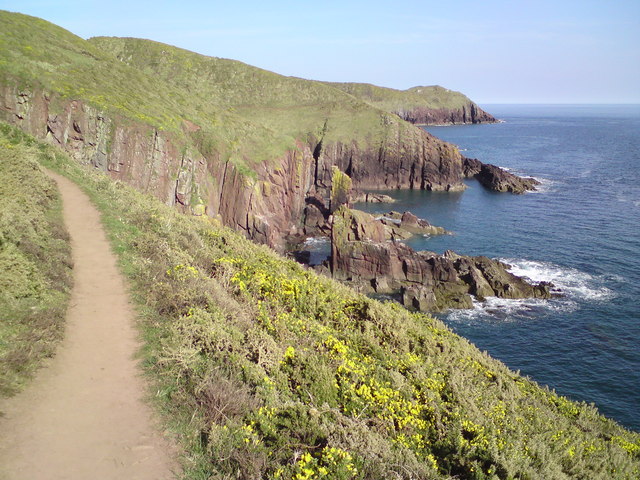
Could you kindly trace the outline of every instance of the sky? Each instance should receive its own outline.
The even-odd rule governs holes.
[[[400,89],[421,85],[437,85],[463,92],[479,104],[512,103],[640,103],[640,0],[439,0],[372,0],[218,1],[26,0],[0,0],[0,9],[20,12],[48,20],[84,38],[103,35],[147,38],[212,56],[234,59],[285,75],[327,81],[362,82]]]

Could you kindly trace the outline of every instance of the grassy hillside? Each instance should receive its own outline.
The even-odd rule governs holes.
[[[57,94],[52,100],[79,99],[106,112],[170,132],[187,143],[192,141],[185,138],[185,124],[196,124],[200,129],[198,138],[206,138],[207,148],[225,156],[233,155],[239,163],[254,168],[255,163],[279,157],[288,149],[294,149],[296,140],[305,141],[310,136],[336,141],[355,142],[363,146],[377,143],[391,123],[397,129],[413,128],[360,100],[322,83],[286,77],[235,61],[209,57],[147,40],[107,38],[84,40],[61,28],[43,20],[20,14],[0,11],[0,84],[15,85],[28,90],[40,89]]]
[[[60,96],[52,101],[79,99],[109,114],[120,116],[135,122],[142,122],[182,138],[185,119],[201,126],[208,139],[209,145],[215,145],[220,154],[234,152],[241,161],[251,161],[267,145],[292,145],[292,139],[283,137],[280,133],[244,119],[225,108],[219,108],[215,102],[194,99],[189,92],[181,88],[175,88],[155,75],[149,75],[137,68],[132,68],[117,60],[109,53],[57,26],[43,20],[19,14],[0,11],[0,84],[15,85],[27,90],[42,89]]]
[[[204,111],[212,107],[231,111],[240,116],[289,137],[304,139],[310,134],[320,137],[324,136],[326,141],[356,141],[363,145],[382,136],[385,125],[381,120],[386,117],[384,112],[328,84],[280,75],[233,60],[209,57],[153,41],[130,38],[98,37],[88,40],[93,44],[113,54],[123,62],[143,71],[151,76],[159,77],[176,89],[189,92],[190,109],[200,108]]]
[[[54,182],[45,175],[37,162],[39,150],[32,141],[26,140],[16,144],[7,137],[7,128],[3,125],[0,134],[0,197],[2,201],[0,208],[0,309],[0,397],[15,394],[33,373],[43,358],[53,355],[57,341],[61,338],[71,282],[71,256],[68,238],[62,219],[60,199]]]
[[[329,83],[329,84],[354,96],[378,108],[391,112],[407,111],[418,108],[457,110],[469,105],[472,101],[462,93],[454,91],[438,86],[419,86],[404,90],[400,90],[359,83]]]
[[[230,230],[217,228],[199,218],[185,217],[126,186],[81,168],[50,147],[38,146],[40,160],[80,183],[100,208],[113,245],[132,284],[145,340],[145,367],[153,380],[156,399],[183,443],[186,479],[232,478],[361,479],[402,478],[536,479],[540,478],[633,479],[640,474],[640,436],[599,415],[593,406],[572,402],[511,371],[452,332],[438,320],[408,312],[397,305],[375,302],[250,242]],[[21,132],[3,126],[1,143],[15,149],[33,142]]]

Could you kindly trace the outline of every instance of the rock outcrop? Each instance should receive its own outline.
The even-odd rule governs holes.
[[[331,198],[327,201],[319,195],[314,195],[307,197],[303,223],[303,237],[330,236],[331,230],[331,215],[342,206],[347,207],[354,217],[354,229],[365,228],[367,232],[362,234],[366,238],[371,238],[371,231],[376,230],[383,232],[381,238],[385,240],[400,240],[407,239],[414,235],[421,235],[425,236],[449,234],[444,228],[432,225],[427,220],[419,218],[407,211],[402,213],[393,211],[379,215],[372,215],[365,212],[350,208],[352,196],[352,191],[345,189],[350,183],[347,175],[336,170],[334,179]],[[302,237],[289,239],[295,244],[300,241]]]
[[[385,237],[389,240],[396,240],[407,239],[414,235],[419,235],[426,236],[450,234],[444,228],[432,225],[427,220],[422,219],[407,211],[403,213],[393,211],[374,217],[374,220],[378,221],[384,224],[387,228],[388,235]]]
[[[497,119],[490,114],[484,111],[473,102],[467,104],[458,108],[430,108],[419,106],[411,109],[396,111],[395,113],[403,119],[412,123],[420,125],[444,125],[467,124],[490,123],[496,123]]]
[[[337,142],[328,145],[317,139],[311,146],[316,160],[315,167],[315,186],[317,190],[327,192],[331,187],[334,165],[351,178],[355,189],[362,190],[419,189],[434,191],[457,191],[464,190],[463,177],[463,158],[456,147],[436,138],[425,131],[394,119],[384,113],[380,120],[386,132],[384,140],[380,145],[360,145],[355,142],[347,143]]]
[[[404,90],[399,90],[367,84],[357,83],[328,83],[332,86],[341,90],[378,108],[397,115],[404,120],[421,125],[441,125],[487,123],[493,123],[497,122],[496,118],[484,111],[475,103],[462,93],[450,90],[437,85],[427,86],[419,86]]]
[[[417,252],[402,243],[389,241],[381,222],[376,221],[365,214],[343,207],[333,214],[331,239],[332,243],[331,272],[336,279],[349,282],[364,291],[374,291],[378,293],[400,293],[404,304],[409,307],[424,311],[438,311],[449,308],[470,308],[472,304],[472,295],[481,300],[490,296],[505,298],[550,298],[552,285],[548,283],[533,285],[508,272],[509,265],[484,257],[472,257],[459,255],[449,251],[442,255],[429,252]]]
[[[533,178],[520,177],[494,165],[489,164],[485,164],[476,159],[463,158],[463,169],[465,177],[470,178],[476,178],[482,185],[491,190],[499,192],[507,192],[521,194],[527,191],[535,191],[540,182]]]

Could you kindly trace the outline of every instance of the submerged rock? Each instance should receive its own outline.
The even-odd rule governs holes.
[[[390,196],[384,194],[361,192],[357,191],[352,193],[351,197],[351,201],[354,203],[362,202],[365,203],[395,203],[396,200]]]

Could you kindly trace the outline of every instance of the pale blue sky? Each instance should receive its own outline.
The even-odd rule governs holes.
[[[437,84],[463,92],[480,103],[640,103],[640,0],[551,0],[349,1],[218,1],[26,0],[14,1],[0,0],[0,8],[40,17],[57,24],[84,38],[98,35],[129,36],[153,39],[208,55],[235,59],[283,74],[319,80],[364,82],[401,89],[419,85]]]

